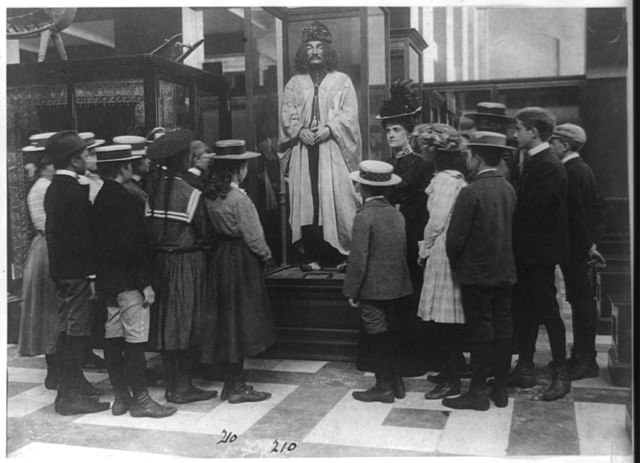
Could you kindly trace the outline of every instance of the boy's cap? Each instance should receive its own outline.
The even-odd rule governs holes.
[[[567,138],[573,140],[578,143],[583,144],[586,142],[586,134],[584,130],[580,127],[574,124],[567,123],[556,126],[552,136],[557,137],[562,137]]]
[[[350,173],[351,179],[356,182],[367,185],[376,186],[391,186],[401,182],[401,178],[393,173],[393,166],[385,162],[372,160],[364,160],[359,165],[359,170]]]

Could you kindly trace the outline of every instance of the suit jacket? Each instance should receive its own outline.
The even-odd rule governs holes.
[[[52,278],[71,279],[80,279],[95,274],[95,264],[94,243],[90,212],[91,206],[89,199],[89,186],[80,184],[77,179],[67,175],[54,175],[52,182],[46,193],[44,204],[46,216],[46,239],[48,248],[50,272]]]
[[[125,290],[143,289],[151,283],[152,274],[151,267],[151,251],[145,227],[144,217],[140,212],[138,206],[124,186],[114,180],[106,179],[94,202],[92,215],[96,236],[97,263],[96,282],[96,290],[107,296],[114,296]]]
[[[198,176],[188,171],[180,175],[190,186],[204,192],[205,184],[203,175]]]
[[[517,204],[513,221],[513,249],[516,262],[526,265],[553,265],[566,263],[568,259],[567,189],[567,174],[561,161],[547,149],[529,158],[517,186]]]
[[[461,285],[506,286],[516,282],[516,272],[512,249],[512,230],[511,225],[516,203],[516,194],[514,189],[498,171],[488,171],[480,174],[468,185],[459,191],[452,213],[446,237],[446,250],[454,276]]]
[[[355,215],[352,232],[352,242],[343,289],[343,294],[348,297],[360,300],[386,300],[395,299],[412,293],[412,287],[406,260],[405,222],[401,213],[383,199],[373,199],[366,202],[360,211]]]
[[[597,244],[601,240],[606,219],[602,201],[600,197],[594,175],[591,169],[582,158],[578,157],[570,160],[564,164],[568,177],[568,211],[570,262],[585,262],[588,258],[588,250],[594,243]]]

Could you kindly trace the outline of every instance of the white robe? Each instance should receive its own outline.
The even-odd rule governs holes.
[[[331,128],[331,138],[319,145],[318,189],[319,193],[319,225],[323,227],[324,240],[346,256],[349,251],[353,220],[359,206],[359,200],[349,175],[350,171],[357,170],[361,157],[361,137],[358,119],[357,95],[350,79],[346,74],[334,71],[327,74],[319,86],[319,102],[320,124]],[[314,88],[313,81],[308,74],[296,74],[286,85],[282,102],[279,146],[288,148],[281,160],[285,165],[283,170],[288,171],[290,205],[290,219],[293,243],[301,239],[301,227],[313,224],[313,205],[309,175],[307,147],[298,138],[299,130],[310,125]]]

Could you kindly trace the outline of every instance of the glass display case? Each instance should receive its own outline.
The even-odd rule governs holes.
[[[198,138],[210,140],[231,136],[231,124],[228,85],[223,77],[154,55],[137,55],[52,62],[13,64],[7,66],[7,99],[8,251],[9,291],[20,292],[19,285],[32,233],[26,206],[26,194],[31,186],[24,175],[21,148],[27,145],[31,134],[69,129],[94,132],[96,137],[110,141],[114,136],[127,134],[146,135],[153,127],[162,126],[169,129],[181,127],[193,130]]]

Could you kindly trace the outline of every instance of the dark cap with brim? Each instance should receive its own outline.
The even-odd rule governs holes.
[[[179,129],[168,133],[156,139],[148,146],[146,156],[151,160],[156,161],[170,158],[175,156],[184,154],[185,150],[188,153],[190,143],[194,138],[194,133],[188,129]]]
[[[45,157],[42,162],[54,163],[76,154],[78,155],[88,148],[87,147],[83,139],[79,136],[77,132],[72,130],[66,130],[64,131],[58,132],[48,139],[45,146]]]

